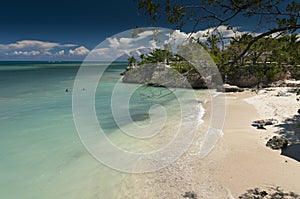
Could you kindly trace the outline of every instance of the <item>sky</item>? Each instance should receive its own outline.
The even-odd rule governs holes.
[[[72,0],[54,0],[50,1],[30,0],[10,0],[1,2],[0,13],[0,60],[46,60],[50,61],[61,60],[82,60],[96,46],[104,40],[120,32],[139,27],[146,27],[154,25],[145,16],[137,11],[137,3],[132,0]],[[250,21],[246,23],[237,20],[237,26],[244,24],[251,25]],[[162,23],[158,26],[168,27]],[[186,27],[187,30],[192,28]]]

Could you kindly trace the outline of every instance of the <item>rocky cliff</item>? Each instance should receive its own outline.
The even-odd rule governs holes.
[[[189,73],[185,74],[181,74],[176,70],[165,64],[160,63],[156,64],[148,64],[140,65],[130,69],[124,73],[123,82],[128,83],[138,83],[151,85],[158,86],[170,87],[187,88],[207,88],[207,85],[211,83],[211,76],[204,78],[198,73],[189,74]]]

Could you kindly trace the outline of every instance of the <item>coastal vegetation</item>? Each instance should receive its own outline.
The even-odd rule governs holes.
[[[182,2],[184,1],[173,1],[137,0],[138,9],[155,22],[163,21],[176,27],[176,28],[191,27],[191,34],[200,28],[210,28],[214,30],[206,35],[206,41],[191,37],[196,42],[202,45],[209,53],[217,65],[221,73],[224,82],[244,87],[251,87],[259,85],[267,85],[272,82],[283,79],[290,78],[300,79],[300,74],[299,70],[300,64],[300,42],[297,32],[300,27],[299,19],[300,17],[300,2],[292,0],[291,1],[275,0],[231,0],[219,1],[209,0]],[[166,55],[166,61],[173,60],[171,65],[181,73],[192,72],[191,66],[179,60],[177,61],[172,59],[172,55],[166,51],[159,51],[155,50],[149,55],[142,55],[142,61],[137,64],[142,64],[150,62],[162,62]],[[227,38],[217,28],[224,25],[229,29],[234,31],[234,19],[246,20],[256,21],[253,28],[261,31],[257,31],[261,33],[245,33],[238,36]],[[181,66],[175,66],[179,62]]]
[[[155,86],[179,87],[186,88],[207,88],[205,77],[189,62],[184,59],[181,55],[177,54],[172,54],[169,50],[163,49],[154,49],[153,51],[147,54],[141,54],[137,59],[133,56],[129,57],[128,60],[129,65],[124,73],[123,81],[130,83],[140,83]]]
[[[209,53],[217,65],[225,81],[231,84],[234,84],[239,86],[248,87],[254,86],[260,83],[265,85],[278,80],[290,78],[299,79],[300,57],[300,44],[297,34],[283,34],[276,38],[271,36],[261,39],[251,46],[251,47],[244,56],[239,57],[239,52],[246,48],[249,42],[251,42],[255,36],[247,33],[230,40],[229,44],[223,48],[219,48],[221,39],[217,35],[213,35],[205,42],[201,42],[201,44]]]
[[[218,67],[223,79],[223,82],[243,87],[253,87],[259,84],[267,85],[275,81],[291,78],[299,79],[300,75],[300,42],[298,34],[283,34],[276,38],[270,37],[263,38],[254,44],[243,57],[237,58],[239,54],[245,47],[255,36],[247,33],[231,39],[229,41],[226,45],[222,45],[222,39],[216,34],[211,34],[205,41],[201,41],[199,38],[191,38],[191,42],[197,43],[200,45],[207,51]],[[201,76],[191,63],[187,62],[183,57],[177,54],[172,54],[168,49],[154,49],[153,51],[147,54],[142,54],[136,58],[133,56],[128,58],[130,68],[152,63],[162,63],[174,69],[185,76],[195,75],[199,78]],[[199,86],[194,87],[203,87],[203,85]]]

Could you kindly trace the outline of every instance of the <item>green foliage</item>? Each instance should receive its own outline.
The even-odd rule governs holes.
[[[283,74],[283,70],[282,68],[277,66],[267,65],[258,64],[258,65],[251,66],[253,67],[254,74],[259,80],[259,82],[263,82],[264,78],[267,82],[271,82],[279,80],[281,74]]]
[[[176,70],[181,74],[186,74],[184,73],[191,74],[199,73],[198,72],[192,65],[185,61],[180,61],[182,62],[176,62],[172,63],[172,68]]]
[[[262,39],[258,42],[251,46],[247,54],[235,63],[232,63],[232,60],[236,59],[239,52],[246,48],[248,42],[252,40],[254,36],[249,34],[245,34],[237,37],[230,41],[226,48],[221,48],[220,39],[217,34],[211,34],[206,42],[201,41],[197,38],[191,38],[190,45],[200,45],[203,47],[202,51],[207,51],[209,55],[217,65],[221,74],[224,79],[231,80],[242,78],[248,78],[257,83],[269,83],[284,78],[288,70],[293,78],[300,79],[300,43],[296,34],[285,34],[275,39],[268,37]],[[182,45],[178,52],[183,56],[173,54],[168,50],[169,46],[165,45],[165,49],[154,49],[151,53],[144,55],[140,55],[141,61],[137,64],[156,63],[165,63],[173,68],[182,74],[194,74],[199,72],[182,57],[185,57],[191,60],[199,53],[190,53],[189,48]],[[136,59],[130,58],[127,60],[131,63],[135,63]]]
[[[172,59],[175,57],[169,52],[171,51],[160,49],[154,49],[152,52],[147,55],[141,55],[141,57],[140,57],[142,60],[140,64],[151,63],[166,62],[168,64],[170,59]]]
[[[128,58],[128,65],[131,66],[135,64],[136,62],[137,64],[137,61],[134,56],[132,56]]]
[[[163,49],[154,49],[151,53],[147,54],[143,54],[140,56],[141,60],[138,64],[140,65],[150,63],[163,63],[167,64],[171,67],[176,70],[181,74],[188,73],[186,74],[191,74],[198,73],[196,69],[181,56],[176,54],[177,55],[173,55],[170,51]],[[136,59],[133,57],[129,57],[128,60],[129,63],[136,63]]]
[[[221,52],[218,43],[224,39],[222,34],[207,34],[207,42],[202,42],[198,41],[210,54],[217,64],[220,66],[232,61],[237,65],[245,65],[247,61],[253,64],[271,62],[276,62],[280,65],[290,64],[295,65],[299,64],[300,56],[298,43],[295,36],[291,38],[289,34],[293,33],[300,28],[300,2],[295,0],[288,1],[282,0],[236,0],[232,1],[228,0],[224,1],[208,0],[195,1],[145,0],[136,0],[138,3],[138,9],[142,11],[154,21],[163,20],[169,24],[173,24],[178,28],[183,27],[187,22],[195,24],[191,32],[196,31],[202,24],[209,24],[207,28],[202,26],[200,29],[216,27],[224,25],[231,27],[233,19],[239,17],[244,17],[245,21],[251,18],[257,19],[257,26],[263,26],[266,31],[258,35],[245,34],[231,41],[230,45],[225,52]],[[275,33],[288,33],[283,37],[275,39],[269,37]],[[288,38],[290,43],[285,46],[281,43]],[[270,77],[272,76],[270,71]]]
[[[274,81],[278,80],[280,70],[279,67],[273,66],[269,67],[268,66],[266,70],[265,68],[265,75],[268,81]]]

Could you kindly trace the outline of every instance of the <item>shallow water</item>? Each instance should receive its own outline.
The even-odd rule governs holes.
[[[26,199],[43,198],[65,198],[113,198],[116,194],[120,195],[120,191],[122,180],[127,174],[113,170],[96,161],[87,151],[81,143],[74,124],[72,112],[72,90],[75,77],[80,64],[74,63],[47,64],[43,63],[1,63],[0,68],[0,161],[0,190],[1,198],[11,199],[20,198]],[[114,122],[110,104],[112,89],[119,78],[126,65],[117,62],[109,68],[104,75],[97,89],[96,98],[96,113],[101,126],[112,141],[128,150],[146,151],[162,146],[153,143],[146,146],[144,142],[138,143],[123,135],[116,123]],[[173,94],[162,97],[153,98],[153,93],[169,92],[163,88],[146,88],[141,87],[132,95],[130,106],[130,112],[134,121],[139,125],[146,125],[151,122],[148,111],[151,106],[158,103],[165,106],[171,120],[167,125],[171,126],[177,122],[175,116],[179,109]],[[128,89],[138,85],[127,84]],[[66,88],[70,92],[65,92]],[[129,123],[125,126],[133,125]]]

